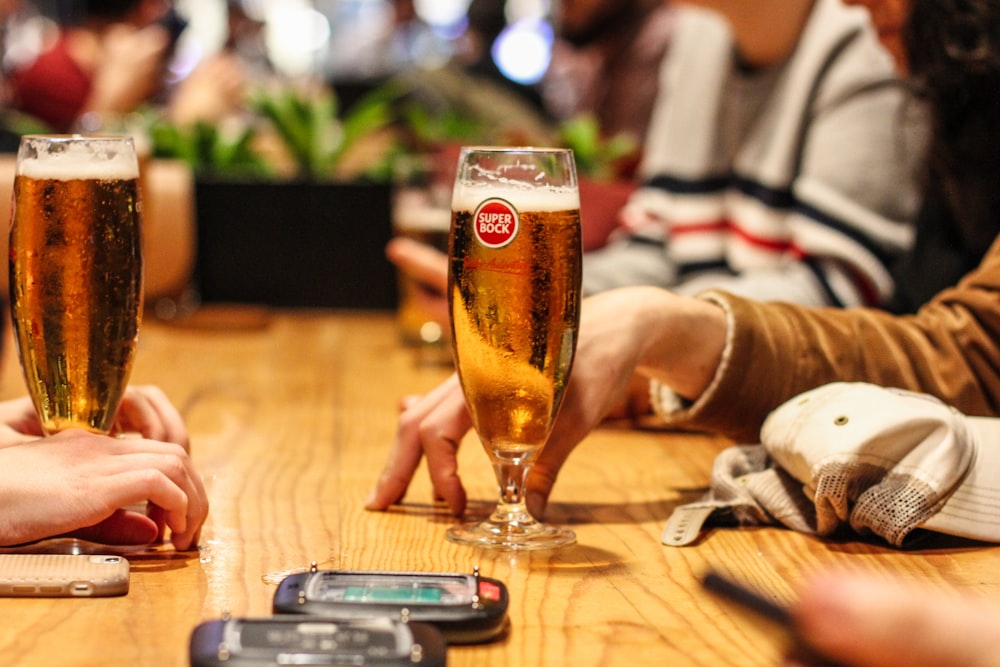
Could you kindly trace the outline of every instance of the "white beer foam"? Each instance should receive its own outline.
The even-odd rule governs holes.
[[[517,210],[532,211],[561,211],[581,208],[578,190],[574,188],[527,188],[494,183],[485,184],[457,184],[453,192],[452,209],[457,211],[474,210],[483,201],[490,198],[500,198],[510,202]]]
[[[106,151],[95,154],[81,146],[68,145],[65,151],[49,153],[39,153],[35,158],[22,160],[18,166],[18,174],[37,179],[67,180],[82,179],[132,179],[138,177],[138,164],[135,153]]]

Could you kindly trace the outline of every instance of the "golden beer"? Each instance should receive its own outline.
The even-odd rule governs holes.
[[[448,300],[455,364],[474,427],[492,463],[498,486],[498,503],[488,519],[452,526],[445,532],[450,541],[479,547],[509,549],[550,549],[575,543],[574,531],[538,522],[526,508],[524,492],[528,472],[548,439],[569,381],[580,321],[582,262],[579,191],[572,152],[568,149],[469,147],[461,149],[452,200],[452,222],[449,247]]]
[[[518,464],[531,460],[547,439],[562,398],[572,364],[580,314],[580,285],[581,277],[579,208],[563,209],[556,198],[549,210],[542,210],[541,201],[529,203],[532,210],[518,210],[519,228],[515,238],[501,248],[486,247],[476,238],[474,209],[458,210],[453,215],[449,299],[456,363],[473,421],[486,450],[494,460]]]
[[[27,387],[47,434],[72,427],[107,433],[125,390],[135,354],[142,307],[142,260],[138,171],[130,141],[127,152],[95,161],[74,154],[74,148],[20,162],[14,185],[14,204],[10,234],[10,284],[14,333]]]

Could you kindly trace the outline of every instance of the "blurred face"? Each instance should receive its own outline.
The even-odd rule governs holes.
[[[129,18],[129,22],[139,28],[154,24],[164,17],[172,7],[172,0],[142,0],[137,6]]]
[[[910,0],[844,0],[845,4],[863,6],[868,10],[875,28],[882,43],[894,59],[898,70],[904,74],[907,70],[905,52],[902,41],[902,29],[907,18],[910,6]]]
[[[21,8],[22,4],[21,0],[0,0],[0,20],[5,20],[10,16],[16,13]]]
[[[561,0],[558,4],[558,18],[561,35],[571,43],[578,44],[586,44],[592,37],[601,33],[605,23],[619,12],[633,4],[620,0]]]

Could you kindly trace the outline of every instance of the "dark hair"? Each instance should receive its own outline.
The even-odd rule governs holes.
[[[141,0],[84,0],[80,3],[82,6],[82,11],[85,16],[108,19],[117,19],[124,16],[141,4]]]
[[[928,103],[933,131],[928,157],[929,178],[940,179],[958,221],[997,232],[1000,227],[1000,0],[911,0],[910,12],[903,35],[911,78],[917,94]]]
[[[38,0],[36,4],[42,13],[53,18],[63,25],[79,24],[89,19],[96,19],[108,21],[113,21],[121,19],[138,6],[142,0]]]

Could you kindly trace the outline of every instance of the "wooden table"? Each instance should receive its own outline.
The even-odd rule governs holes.
[[[707,481],[713,455],[727,443],[705,436],[607,427],[591,435],[569,460],[554,494],[549,519],[575,528],[578,545],[548,553],[484,552],[446,542],[443,531],[454,520],[432,501],[427,474],[420,470],[403,505],[386,513],[365,512],[363,505],[393,439],[400,395],[428,390],[446,376],[448,369],[416,365],[412,351],[400,346],[389,314],[205,310],[183,324],[145,323],[134,381],[161,385],[181,408],[193,435],[193,455],[205,478],[212,505],[200,552],[176,553],[166,548],[131,557],[132,581],[128,596],[108,599],[0,599],[0,661],[5,665],[186,666],[189,633],[200,622],[223,615],[268,615],[277,579],[314,562],[326,567],[480,572],[508,583],[512,627],[506,639],[492,645],[450,648],[448,661],[452,666],[775,665],[782,646],[773,632],[700,590],[697,579],[709,566],[749,581],[781,600],[791,599],[796,581],[826,566],[862,567],[1000,594],[1000,550],[951,540],[907,554],[861,542],[824,542],[780,529],[716,530],[692,548],[662,547],[659,534],[674,505],[697,497]],[[496,496],[492,475],[483,451],[471,438],[461,450],[461,469],[475,509],[484,511]],[[20,394],[20,380],[8,349],[2,380],[5,395]]]

